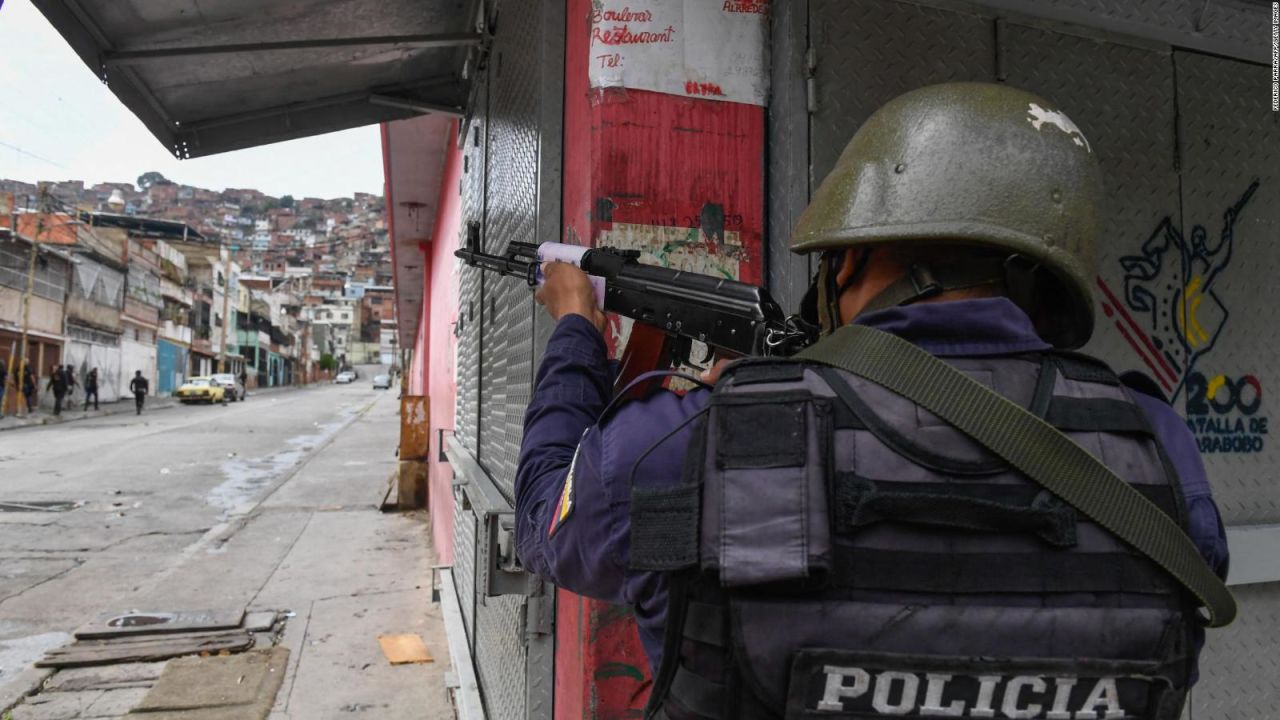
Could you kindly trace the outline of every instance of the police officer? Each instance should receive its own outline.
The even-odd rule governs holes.
[[[75,370],[73,365],[67,364],[64,369],[64,376],[67,386],[67,407],[70,408],[73,404],[73,398],[75,390],[78,385]]]
[[[38,389],[38,382],[35,376],[34,372],[29,364],[23,363],[21,389],[25,398],[28,414],[35,412],[37,406],[36,397]]]
[[[92,397],[92,404],[95,411],[99,410],[98,371],[96,367],[90,370],[85,379],[84,384],[85,395],[84,402],[84,410],[88,411]]]
[[[969,437],[900,395],[841,370],[812,363],[747,361],[730,365],[713,390],[663,391],[607,409],[614,379],[604,340],[605,321],[584,273],[566,264],[549,264],[537,298],[556,321],[527,411],[516,485],[517,549],[524,566],[570,591],[634,607],[640,635],[656,674],[648,717],[691,718],[871,717],[1178,718],[1203,636],[1189,595],[1156,565]],[[1058,428],[1101,460],[1182,528],[1209,566],[1225,577],[1228,555],[1223,529],[1195,443],[1179,416],[1162,401],[1124,386],[1103,362],[1071,352],[1089,339],[1102,188],[1094,149],[1072,120],[1049,101],[1004,85],[965,83],[924,87],[891,100],[861,126],[793,231],[792,251],[821,254],[804,311],[829,336],[851,323],[887,332],[951,364]]]
[[[149,382],[142,374],[141,370],[135,370],[135,376],[130,380],[129,390],[135,395],[136,412],[137,416],[141,414],[147,394],[149,390]]]
[[[50,367],[50,377],[46,389],[53,392],[55,399],[53,412],[55,416],[60,416],[64,399],[69,391],[69,374],[61,365],[54,365]]]

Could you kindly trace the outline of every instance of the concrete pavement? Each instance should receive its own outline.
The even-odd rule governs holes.
[[[119,399],[113,402],[101,402],[96,409],[83,409],[83,394],[77,394],[74,399],[61,414],[55,416],[49,408],[39,407],[35,413],[20,415],[10,413],[0,418],[0,431],[16,429],[33,426],[56,424],[92,418],[123,414],[136,414],[135,402],[132,397]],[[152,396],[146,399],[144,411],[158,410],[181,406],[178,400],[170,396]],[[267,396],[280,392],[289,392],[301,389],[291,386],[283,386],[250,390],[249,398]]]
[[[383,515],[376,511],[394,467],[399,407],[392,392],[371,390],[367,382],[261,395],[239,405],[181,407],[142,417],[119,415],[0,433],[0,504],[30,508],[43,503],[60,511],[0,512],[0,712],[47,679],[29,665],[48,648],[68,641],[70,632],[103,610],[186,610],[231,607],[292,612],[279,642],[290,650],[287,669],[271,718],[452,718],[444,683],[449,657],[438,607],[430,603],[432,554],[425,514]],[[63,670],[45,690],[14,708],[14,720],[119,717],[159,675],[151,670],[121,686],[93,686],[92,690],[58,690],[55,679],[76,673]],[[419,632],[436,661],[429,664],[390,666],[379,649],[377,635]],[[97,696],[70,697],[71,693],[96,692]]]
[[[46,408],[38,408],[36,412],[23,415],[8,414],[0,419],[0,431],[19,429],[25,427],[56,424],[91,418],[123,414],[136,414],[136,408],[133,398],[108,403],[104,402],[99,404],[98,409],[84,410],[77,402],[57,416]],[[146,402],[146,411],[171,408],[180,404],[171,397],[149,397]]]

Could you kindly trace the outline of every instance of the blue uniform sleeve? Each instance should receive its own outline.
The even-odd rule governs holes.
[[[524,434],[516,477],[517,552],[525,568],[569,591],[610,602],[638,604],[638,613],[656,612],[664,593],[661,579],[654,574],[629,571],[631,471],[644,457],[636,484],[677,483],[691,429],[688,420],[705,406],[709,393],[701,389],[682,395],[662,390],[643,400],[627,402],[600,425],[596,424],[611,398],[614,371],[608,360],[603,338],[589,322],[577,316],[566,316],[556,325],[539,369],[525,419]]]
[[[1225,578],[1229,567],[1229,553],[1225,531],[1217,506],[1214,500],[1205,468],[1194,438],[1183,420],[1166,403],[1135,391],[1133,396],[1151,423],[1156,434],[1179,478],[1188,515],[1188,534],[1204,558],[1220,577]]]
[[[602,543],[588,544],[575,537],[578,526],[606,522],[609,508],[603,497],[599,471],[600,454],[599,433],[590,431],[609,401],[614,374],[602,335],[590,322],[578,315],[567,315],[556,324],[537,372],[533,393],[525,414],[524,431],[515,482],[517,551],[524,568],[574,592],[621,603],[622,569],[612,562],[612,555]]]

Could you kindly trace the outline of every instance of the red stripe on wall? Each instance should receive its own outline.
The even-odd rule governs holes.
[[[736,234],[743,247],[736,270],[740,279],[760,283],[765,276],[763,265],[765,111],[759,106],[694,99],[628,89],[593,91],[588,87],[591,0],[568,0],[564,131],[563,230],[565,242],[593,245],[617,223],[701,229],[703,217],[724,217],[723,232]],[[556,640],[555,718],[564,719],[638,717],[648,697],[652,676],[630,610],[563,592],[558,593]],[[704,249],[708,253],[722,252],[716,236]]]
[[[1179,379],[1167,362],[1154,346],[1150,339],[1132,317],[1101,277],[1096,278],[1097,284],[1120,315],[1149,351],[1156,363],[1147,362],[1149,367],[1165,387],[1169,390],[1169,382],[1177,383]],[[1117,325],[1132,345],[1132,340],[1117,321]],[[1161,369],[1167,376],[1161,378]]]

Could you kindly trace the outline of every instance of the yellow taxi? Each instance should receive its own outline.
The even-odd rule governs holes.
[[[182,403],[204,402],[211,403],[226,403],[225,388],[210,377],[199,376],[191,378],[175,392],[175,397]]]

